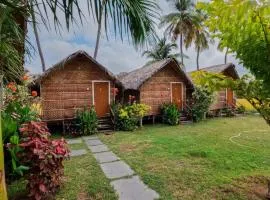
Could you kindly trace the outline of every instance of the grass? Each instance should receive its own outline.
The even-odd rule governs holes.
[[[110,185],[109,180],[105,176],[100,168],[92,154],[89,152],[85,155],[77,157],[73,157],[69,160],[64,162],[65,170],[65,176],[63,181],[64,183],[56,197],[57,200],[78,200],[76,199],[85,200],[98,200],[117,199],[113,189]],[[26,181],[21,180],[14,182],[8,186],[9,199],[22,199],[21,195],[25,193],[25,187]],[[84,143],[82,144],[78,144],[70,145],[72,149],[81,149],[83,148],[88,149]]]
[[[163,125],[150,126],[146,126],[140,130],[133,132],[118,132],[112,135],[104,135],[100,136],[103,142],[107,144],[119,157],[126,161],[137,174],[141,176],[144,182],[159,193],[162,199],[170,200],[171,199],[263,199],[266,191],[266,179],[269,178],[270,164],[270,129],[260,117],[254,116],[248,116],[246,117],[213,119],[203,122],[197,124],[171,127]]]

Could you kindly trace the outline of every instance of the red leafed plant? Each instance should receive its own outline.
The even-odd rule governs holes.
[[[56,140],[50,140],[49,138],[50,134],[47,127],[45,123],[41,122],[30,122],[25,125],[24,123],[20,129],[21,135],[21,141],[20,145],[24,150],[20,156],[24,165],[31,167],[27,176],[28,181],[27,188],[29,191],[29,196],[34,199],[39,200],[44,199],[48,199],[54,195],[59,187],[61,183],[61,179],[63,175],[64,166],[63,165],[63,161],[69,157],[69,151],[66,143],[64,139]]]

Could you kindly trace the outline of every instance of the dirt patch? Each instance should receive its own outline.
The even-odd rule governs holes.
[[[77,200],[91,200],[91,198],[89,198],[86,192],[81,192],[77,194]]]
[[[146,143],[144,144],[121,144],[119,148],[120,152],[131,152],[137,150],[135,151],[140,151],[150,147],[152,145],[147,143]]]
[[[250,200],[267,200],[266,196],[268,189],[267,181],[270,177],[260,176],[250,176],[240,179],[238,179],[231,184],[229,185],[222,186],[217,189],[213,190],[213,195],[214,199],[220,199],[220,197],[225,197],[232,196],[239,197]]]

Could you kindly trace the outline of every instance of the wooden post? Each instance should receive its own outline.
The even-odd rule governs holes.
[[[2,97],[3,87],[3,75],[0,75],[0,199],[5,200],[7,200],[7,195],[5,179],[4,162],[4,154],[3,147],[4,147],[2,139],[2,121],[1,116],[3,101]]]
[[[155,124],[155,115],[153,115],[152,120],[153,120],[153,124]]]

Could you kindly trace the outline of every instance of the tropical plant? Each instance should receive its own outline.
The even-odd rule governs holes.
[[[192,98],[190,102],[189,103],[191,109],[192,117],[194,122],[198,122],[205,118],[206,114],[209,110],[211,103],[212,105],[213,99],[214,97],[212,92],[210,92],[207,88],[198,86],[196,87],[195,87],[194,91],[192,94]]]
[[[108,22],[112,21],[114,25],[114,29],[115,33],[118,31],[122,39],[123,33],[127,33],[131,35],[133,43],[136,45],[140,45],[144,44],[146,40],[150,38],[155,37],[154,24],[154,20],[158,18],[158,10],[159,8],[155,0],[136,0],[138,1],[130,0],[119,1],[115,0],[111,1],[107,0],[97,0],[93,3],[95,8],[96,17],[98,24],[97,36],[95,48],[94,57],[95,59],[97,56],[101,34],[102,22],[105,27],[107,33]]]
[[[238,96],[241,98],[245,98],[261,115],[269,126],[270,124],[270,95],[268,91],[264,89],[264,83],[262,80],[258,80],[251,76],[245,75],[240,80],[235,83],[234,87],[236,91]]]
[[[157,61],[159,61],[168,58],[175,58],[175,59],[179,57],[181,55],[179,54],[174,54],[171,52],[177,48],[177,45],[174,43],[167,43],[167,41],[166,37],[162,37],[164,38],[158,40],[155,44],[154,47],[150,50],[144,51],[142,55],[147,57],[148,59],[152,59],[148,62],[151,63]]]
[[[7,8],[1,4],[0,5],[0,75],[3,75],[4,81],[5,82],[7,82],[13,80],[18,80],[18,78],[22,76],[23,72],[22,62],[23,64],[22,56],[22,52],[20,52],[20,48],[18,47],[22,47],[24,42],[23,35],[22,31],[16,21],[13,15],[14,11],[15,10],[11,8]]]
[[[194,41],[196,52],[197,50],[197,56],[196,58],[197,70],[201,69],[199,67],[199,56],[202,51],[209,48],[209,43],[213,43],[212,39],[210,38],[210,34],[206,28],[204,24],[204,22],[207,18],[207,16],[202,10],[198,10],[197,8],[196,12],[198,13],[198,18],[199,16],[200,20],[195,28],[194,27],[195,37]]]
[[[180,113],[176,105],[171,103],[167,104],[168,103],[161,105],[161,110],[163,122],[170,125],[178,125],[180,121]]]
[[[141,104],[133,103],[128,105],[122,106],[119,104],[114,105],[113,107],[114,113],[116,116],[116,128],[119,130],[128,131],[132,131],[136,129],[137,128],[137,124],[140,122],[140,126],[142,127],[142,121],[143,117],[147,114],[150,109],[151,108],[147,105],[145,104]]]
[[[50,199],[56,192],[59,189],[64,171],[63,161],[69,157],[69,151],[67,145],[64,139],[56,140],[50,140],[50,134],[47,127],[45,123],[39,122],[30,122],[25,124],[20,128],[21,140],[19,146],[24,150],[18,155],[21,157],[23,164],[30,167],[29,173],[27,176],[28,184],[27,182],[27,187],[30,198],[38,200],[45,199]]]
[[[91,135],[97,133],[98,123],[97,115],[95,110],[94,106],[89,107],[91,108],[84,107],[82,110],[78,110],[77,113],[77,117],[76,115],[78,126],[79,124],[80,134],[83,135]]]
[[[269,68],[270,64],[270,33],[269,29],[270,21],[269,15],[270,11],[270,4],[268,0],[247,1],[235,0],[214,0],[209,3],[200,3],[198,6],[206,11],[208,16],[206,23],[210,32],[212,32],[214,37],[220,40],[222,48],[228,48],[230,52],[235,53],[236,57],[240,60],[243,66],[250,70],[251,73],[259,80],[263,80],[264,89],[270,91],[270,72]]]
[[[199,17],[197,12],[196,11],[195,6],[192,0],[169,0],[174,2],[174,7],[176,10],[176,12],[171,13],[162,17],[161,20],[160,25],[163,26],[167,26],[166,30],[172,37],[174,41],[178,39],[179,36],[180,38],[180,48],[181,62],[183,66],[184,64],[184,60],[183,45],[189,46],[189,45],[194,39],[194,32],[195,28],[199,22],[200,21],[200,17]]]

